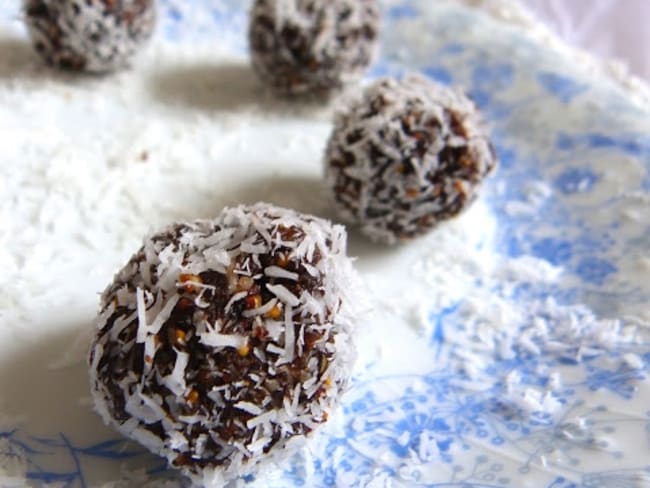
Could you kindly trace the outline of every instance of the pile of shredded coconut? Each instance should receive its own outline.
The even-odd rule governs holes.
[[[498,393],[501,402],[521,415],[529,416],[543,412],[553,415],[561,412],[565,406],[555,395],[567,383],[580,380],[584,368],[571,368],[586,361],[617,369],[642,371],[646,366],[643,356],[647,324],[637,318],[613,319],[598,317],[585,305],[559,303],[548,290],[559,289],[564,270],[544,260],[527,254],[513,259],[500,253],[495,239],[497,222],[485,201],[479,200],[460,218],[443,226],[405,252],[406,257],[386,264],[395,274],[400,269],[408,269],[412,285],[405,289],[402,282],[396,284],[381,280],[374,272],[368,271],[368,282],[380,305],[376,308],[392,313],[395,318],[412,326],[414,335],[421,339],[407,338],[403,349],[420,350],[415,341],[426,341],[421,353],[430,357],[431,346],[436,353],[435,359],[421,363],[414,361],[414,370],[435,370],[440,366],[456,372],[455,384],[471,391]],[[527,296],[521,288],[539,289],[541,297]],[[545,200],[533,199],[529,210],[538,210]],[[392,357],[385,346],[377,345],[383,356]],[[545,183],[539,182],[546,195],[553,192]],[[511,364],[494,371],[494,364]],[[536,384],[530,384],[530,367]],[[522,382],[524,368],[529,377]]]

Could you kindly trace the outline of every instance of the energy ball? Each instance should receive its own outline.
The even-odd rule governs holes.
[[[320,219],[264,204],[227,209],[216,219],[174,225],[146,239],[141,249],[133,256],[102,295],[96,335],[89,355],[91,390],[97,410],[106,423],[160,455],[200,485],[217,486],[289,456],[315,428],[324,423],[346,387],[355,353],[352,338],[352,309],[348,294],[357,277],[346,254],[346,229]]]
[[[253,67],[261,79],[276,93],[284,96],[299,95],[326,95],[361,77],[373,60],[377,49],[380,18],[379,8],[376,0],[256,0],[252,10],[249,31],[249,40]]]
[[[480,185],[497,164],[496,155],[474,104],[463,95],[413,73],[400,81],[389,79],[380,80],[371,85],[344,110],[337,113],[334,129],[327,146],[325,160],[327,182],[341,215],[346,221],[360,224],[362,230],[373,240],[390,244],[424,234],[443,220],[456,216],[476,198]]]
[[[127,66],[140,47],[152,36],[155,24],[155,0],[23,0],[25,19],[31,39],[37,51],[48,64],[64,69],[99,73],[111,71]]]

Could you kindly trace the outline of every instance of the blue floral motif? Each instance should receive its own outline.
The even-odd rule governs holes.
[[[532,252],[537,256],[555,265],[564,265],[572,258],[572,243],[568,240],[549,237],[539,240],[532,245]]]
[[[577,264],[576,273],[586,282],[598,285],[602,285],[608,277],[617,272],[617,269],[615,265],[608,261],[603,259],[591,257],[585,257]]]
[[[607,389],[618,395],[627,399],[632,399],[636,390],[634,383],[644,379],[645,375],[642,370],[626,367],[621,367],[615,370],[596,368],[590,369],[584,384],[592,390]]]
[[[514,67],[510,64],[505,63],[493,64],[485,64],[477,63],[472,70],[472,76],[473,86],[494,91],[505,90],[513,84],[515,77],[515,72]]]
[[[76,445],[69,436],[61,433],[55,438],[34,437],[18,429],[0,433],[0,467],[2,459],[13,458],[18,462],[26,466],[26,479],[38,486],[48,486],[52,484],[66,488],[85,488],[89,486],[86,474],[86,465],[88,461],[102,461],[119,464],[125,461],[140,460],[143,466],[159,466],[147,470],[153,480],[178,480],[178,488],[190,486],[185,480],[180,480],[175,473],[169,472],[166,466],[140,447],[125,439],[111,439],[87,446]]]
[[[500,145],[496,145],[496,150],[501,170],[512,170],[514,165],[517,163],[517,155],[516,151],[512,148]]]
[[[442,47],[440,51],[440,55],[447,56],[454,56],[462,54],[466,49],[464,45],[456,42],[451,43],[446,45]]]
[[[404,4],[400,5],[396,5],[387,10],[386,17],[391,20],[412,19],[417,17],[418,13],[417,9],[413,6],[409,4]]]
[[[614,150],[633,157],[650,159],[650,136],[646,135],[632,134],[624,134],[615,136],[608,134],[594,132],[572,135],[565,133],[558,134],[556,141],[556,148],[563,150],[573,150],[582,146],[593,149],[610,150]]]
[[[589,85],[576,82],[574,79],[551,72],[543,72],[538,74],[537,79],[541,86],[546,90],[560,99],[563,103],[568,104],[576,97],[584,93],[589,89]]]
[[[513,84],[515,75],[514,69],[512,65],[504,63],[489,65],[477,60],[474,65],[472,72],[472,87],[468,93],[480,109],[488,110],[494,118],[496,110],[501,111],[505,108],[494,102],[494,95],[507,88]]]
[[[555,179],[555,185],[565,194],[570,194],[590,191],[599,178],[593,171],[587,168],[570,168],[565,171]]]
[[[439,66],[431,66],[423,69],[423,73],[434,80],[440,83],[445,85],[449,85],[453,83],[453,76],[448,70],[443,67]]]
[[[175,22],[180,22],[183,20],[183,16],[182,12],[178,10],[179,9],[175,7],[171,7],[168,11],[168,17],[170,21]]]
[[[634,488],[650,485],[650,468],[636,470],[626,470],[602,472],[585,475],[579,488],[621,488],[626,487]]]
[[[579,485],[577,483],[568,480],[563,477],[558,477],[546,488],[579,488]]]

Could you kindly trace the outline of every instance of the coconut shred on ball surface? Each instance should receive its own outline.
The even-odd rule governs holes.
[[[275,93],[283,96],[300,95],[327,95],[362,77],[374,58],[377,50],[380,14],[377,0],[256,0],[252,8],[249,30],[249,42],[253,67],[259,76]]]
[[[35,48],[47,64],[64,69],[99,73],[116,70],[128,66],[136,54],[152,35],[155,27],[155,0],[23,0],[24,16],[30,37]]]
[[[348,381],[354,354],[348,292],[355,278],[346,250],[345,228],[320,219],[264,204],[226,209],[217,219],[173,225],[146,239],[143,246],[120,272],[102,296],[96,336],[89,356],[92,394],[98,411],[109,425],[167,459],[170,464],[203,486],[216,486],[249,473],[268,462],[279,462],[293,452],[303,438],[326,421]]]
[[[347,221],[357,223],[371,239],[391,244],[425,234],[440,222],[458,215],[475,199],[483,181],[497,166],[496,156],[475,105],[461,93],[439,85],[420,75],[412,74],[401,80],[383,79],[372,84],[337,114],[334,129],[327,146],[325,160],[327,182],[341,216]]]

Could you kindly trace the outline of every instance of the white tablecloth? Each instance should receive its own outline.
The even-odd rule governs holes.
[[[650,0],[522,0],[529,7],[567,41],[587,49],[606,59],[619,59],[628,65],[632,73],[650,80],[650,6]]]

